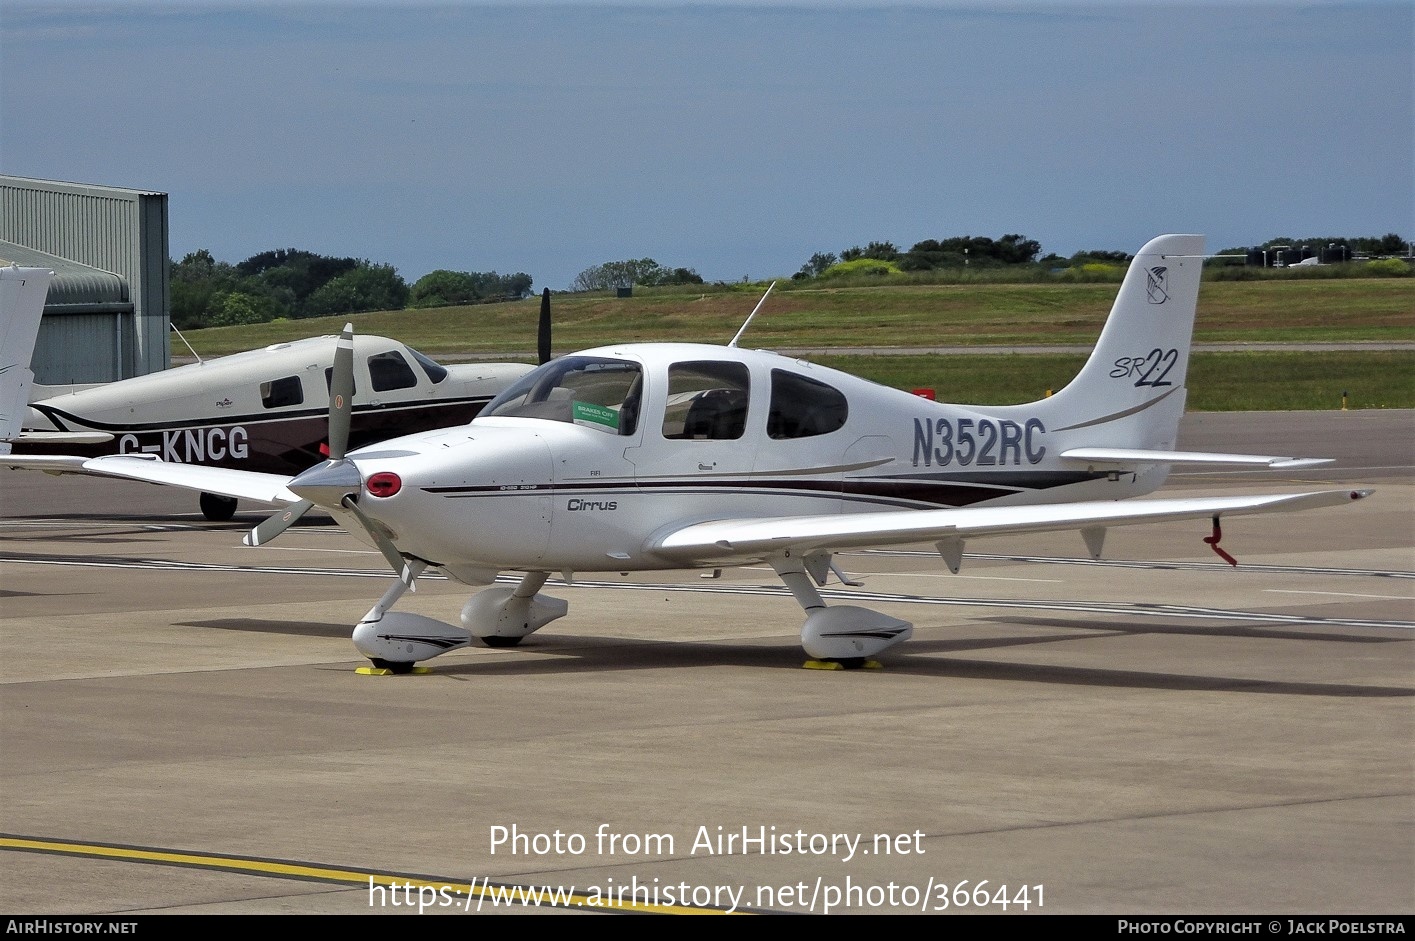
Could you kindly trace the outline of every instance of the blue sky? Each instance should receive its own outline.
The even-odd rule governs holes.
[[[1135,250],[1152,235],[1175,231],[1207,233],[1213,250],[1284,236],[1415,234],[1415,3],[1224,3],[578,3],[97,3],[0,1],[0,173],[169,192],[172,256],[206,247],[227,262],[283,246],[392,263],[410,283],[434,268],[531,273],[538,288],[565,289],[580,270],[605,261],[645,256],[716,279],[788,277],[813,254],[884,239],[905,247],[925,238],[1021,233],[1066,256],[1080,249]]]

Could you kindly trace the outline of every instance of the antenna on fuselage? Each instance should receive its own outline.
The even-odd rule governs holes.
[[[775,286],[775,280],[769,286],[758,303],[737,333],[728,345],[729,349],[737,347],[739,341]]]
[[[204,361],[185,338],[175,325],[169,323],[171,330],[176,333],[183,343],[189,350],[196,359],[199,365],[204,365]]]

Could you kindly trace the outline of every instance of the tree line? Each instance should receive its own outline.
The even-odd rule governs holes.
[[[912,272],[973,267],[1038,266],[1049,269],[1081,269],[1091,266],[1118,266],[1127,264],[1133,256],[1118,250],[1082,250],[1066,258],[1052,252],[1043,256],[1041,243],[1020,234],[1007,234],[997,238],[970,236],[923,240],[903,251],[890,241],[872,241],[863,247],[856,245],[836,253],[816,251],[792,277],[797,281],[854,274],[885,275],[898,272]],[[1215,254],[1238,256],[1242,263],[1262,265],[1288,264],[1315,257],[1323,264],[1408,255],[1409,243],[1395,232],[1378,237],[1316,237],[1300,239],[1276,238],[1259,245],[1226,249]]]
[[[641,259],[608,262],[588,268],[578,274],[571,285],[571,291],[591,291],[630,288],[635,285],[655,286],[704,283],[704,279],[692,268],[669,268],[661,265],[652,258]]]
[[[370,311],[477,304],[522,299],[530,294],[533,282],[530,274],[436,270],[408,285],[393,266],[350,257],[335,257],[289,248],[259,253],[236,264],[218,261],[205,248],[170,263],[171,321],[180,328],[244,324]],[[1038,278],[1058,268],[1078,277],[1108,277],[1105,273],[1128,263],[1132,256],[1122,251],[1086,250],[1067,257],[1043,253],[1040,242],[1015,233],[998,238],[965,236],[919,241],[905,251],[888,241],[873,241],[834,252],[816,252],[792,277],[796,280],[972,268],[1036,270]],[[1393,233],[1376,237],[1273,238],[1259,245],[1226,249],[1215,254],[1235,256],[1232,264],[1242,267],[1285,266],[1313,259],[1323,265],[1409,256],[1410,245],[1401,235]],[[650,258],[606,262],[583,270],[569,287],[573,291],[594,291],[620,288],[705,283],[693,268],[665,266]],[[1372,273],[1405,275],[1407,266],[1392,262],[1393,268]]]
[[[534,279],[526,273],[503,275],[496,272],[432,271],[409,286],[393,266],[349,257],[332,257],[291,248],[262,252],[234,265],[217,260],[205,248],[170,263],[170,306],[172,323],[180,329],[265,322],[277,319],[294,319],[377,310],[390,310],[484,303],[528,297]]]

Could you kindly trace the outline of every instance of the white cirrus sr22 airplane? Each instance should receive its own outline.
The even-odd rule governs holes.
[[[378,671],[409,672],[420,662],[474,642],[507,647],[568,612],[567,602],[539,593],[550,573],[648,571],[770,564],[805,611],[801,645],[818,664],[858,666],[912,635],[911,624],[855,604],[826,605],[818,589],[835,568],[831,554],[846,549],[930,542],[956,573],[966,539],[992,535],[1077,530],[1097,558],[1107,527],[1187,519],[1211,520],[1216,551],[1221,517],[1330,506],[1362,498],[1367,490],[1135,500],[1159,487],[1173,465],[1247,464],[1293,468],[1321,460],[1175,451],[1204,250],[1200,235],[1166,235],[1148,242],[1132,262],[1094,352],[1077,377],[1056,395],[1030,404],[996,407],[943,404],[795,359],[736,347],[661,343],[611,345],[551,360],[514,383],[468,425],[413,434],[347,452],[353,340],[349,328],[338,341],[327,460],[293,477],[167,463],[121,456],[87,460],[87,471],[288,505],[249,534],[247,545],[266,543],[312,506],[325,507],[352,533],[380,549],[399,576],[353,631],[354,644]],[[463,607],[459,626],[390,608],[429,567],[469,586],[484,586]],[[493,584],[501,572],[522,573],[518,584]]]

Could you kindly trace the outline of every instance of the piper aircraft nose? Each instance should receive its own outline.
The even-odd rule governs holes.
[[[359,492],[363,483],[360,471],[351,460],[328,461],[304,471],[289,482],[288,489],[296,495],[317,505],[327,507],[338,507],[346,495]]]

